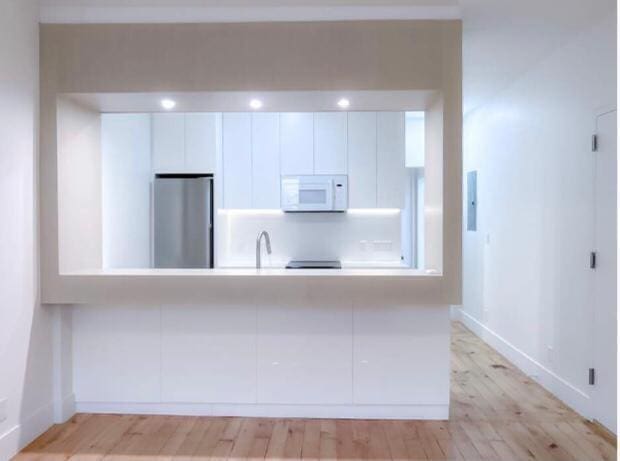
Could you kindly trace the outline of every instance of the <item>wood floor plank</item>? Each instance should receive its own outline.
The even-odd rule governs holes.
[[[578,415],[460,324],[453,325],[451,362],[452,370],[450,419],[446,421],[414,421],[303,419],[170,416],[106,415],[77,414],[66,423],[54,426],[31,443],[15,457],[13,461],[200,461],[327,460],[420,461],[424,460],[447,461],[611,461],[616,459],[617,447],[616,438]]]

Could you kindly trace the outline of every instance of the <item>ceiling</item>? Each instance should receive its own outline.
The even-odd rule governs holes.
[[[616,16],[616,0],[610,0],[41,0],[41,22],[150,22],[265,21],[381,19],[446,19],[463,18],[464,40],[463,46],[464,90],[464,107],[466,112],[474,109],[580,32],[611,15]]]

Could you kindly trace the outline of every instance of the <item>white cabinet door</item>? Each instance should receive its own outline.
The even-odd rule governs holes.
[[[282,175],[309,175],[313,174],[314,168],[314,152],[313,142],[314,132],[313,113],[280,113],[280,139],[281,171]]]
[[[343,405],[352,403],[352,316],[351,305],[346,303],[300,301],[292,305],[277,302],[259,306],[257,314],[258,337],[257,342],[257,399],[259,404],[304,404]]]
[[[404,208],[405,188],[405,116],[403,112],[377,112],[377,207],[382,208]]]
[[[154,172],[182,172],[184,168],[185,146],[185,115],[181,113],[157,113],[152,115],[152,135],[153,139],[152,154],[152,164]]]
[[[215,173],[216,163],[217,129],[216,127],[219,114],[213,113],[189,113],[185,115],[185,165],[184,172],[193,173]]]
[[[348,148],[349,208],[375,208],[377,203],[377,112],[349,112],[348,117]]]
[[[277,113],[258,113],[252,115],[252,206],[257,209],[280,208],[280,163],[279,140],[279,117]]]
[[[222,152],[223,160],[224,208],[251,208],[252,204],[251,196],[252,190],[251,182],[252,178],[251,151],[251,113],[225,113],[223,117],[223,133]]]
[[[338,175],[347,173],[347,114],[336,112],[322,112],[314,114],[314,174]]]
[[[448,405],[449,401],[450,365],[449,306],[419,306],[388,304],[374,299],[356,303],[353,316],[353,357],[354,365],[353,396],[355,404],[374,405],[386,405],[425,404]]]
[[[161,399],[166,402],[185,402],[194,403],[217,402],[256,403],[256,307],[249,303],[245,305],[226,304],[224,309],[220,305],[180,306],[164,306],[161,311]]]

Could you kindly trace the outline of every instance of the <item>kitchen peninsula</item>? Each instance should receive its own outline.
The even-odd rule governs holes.
[[[460,21],[241,24],[213,25],[46,25],[41,27],[41,296],[44,303],[55,305],[66,347],[62,369],[72,377],[61,384],[68,411],[331,417],[364,418],[446,418],[449,410],[449,305],[460,301],[461,253],[461,30]],[[157,198],[153,181],[170,176],[212,178],[213,267],[155,267]],[[296,214],[283,205],[283,183],[291,177],[331,176],[333,187],[348,185],[347,206]],[[407,158],[406,125],[423,113],[423,159]],[[341,262],[342,269],[284,269],[288,262],[310,260]],[[255,265],[256,239],[265,229],[270,235],[271,256],[262,245],[261,269]],[[176,51],[194,49],[201,43],[196,55]],[[301,52],[311,58],[298,62]],[[202,156],[213,146],[213,156]]]

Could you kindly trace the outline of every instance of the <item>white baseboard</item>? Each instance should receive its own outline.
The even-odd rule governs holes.
[[[211,416],[279,417],[286,418],[332,418],[355,419],[392,419],[433,420],[447,420],[449,416],[449,405],[283,405],[261,404],[221,404],[199,403],[139,403],[95,402],[76,402],[76,410],[80,413],[144,414],[168,415]]]
[[[49,403],[39,409],[3,434],[0,434],[0,460],[9,460],[23,448],[54,424],[54,412],[53,403]]]
[[[526,374],[534,379],[563,402],[586,418],[591,418],[591,401],[588,395],[525,353],[463,310],[458,308],[452,308],[452,320],[459,320],[479,337]]]
[[[54,422],[58,424],[63,423],[70,419],[76,412],[75,394],[71,394],[66,396],[60,401],[56,401],[54,404]]]

